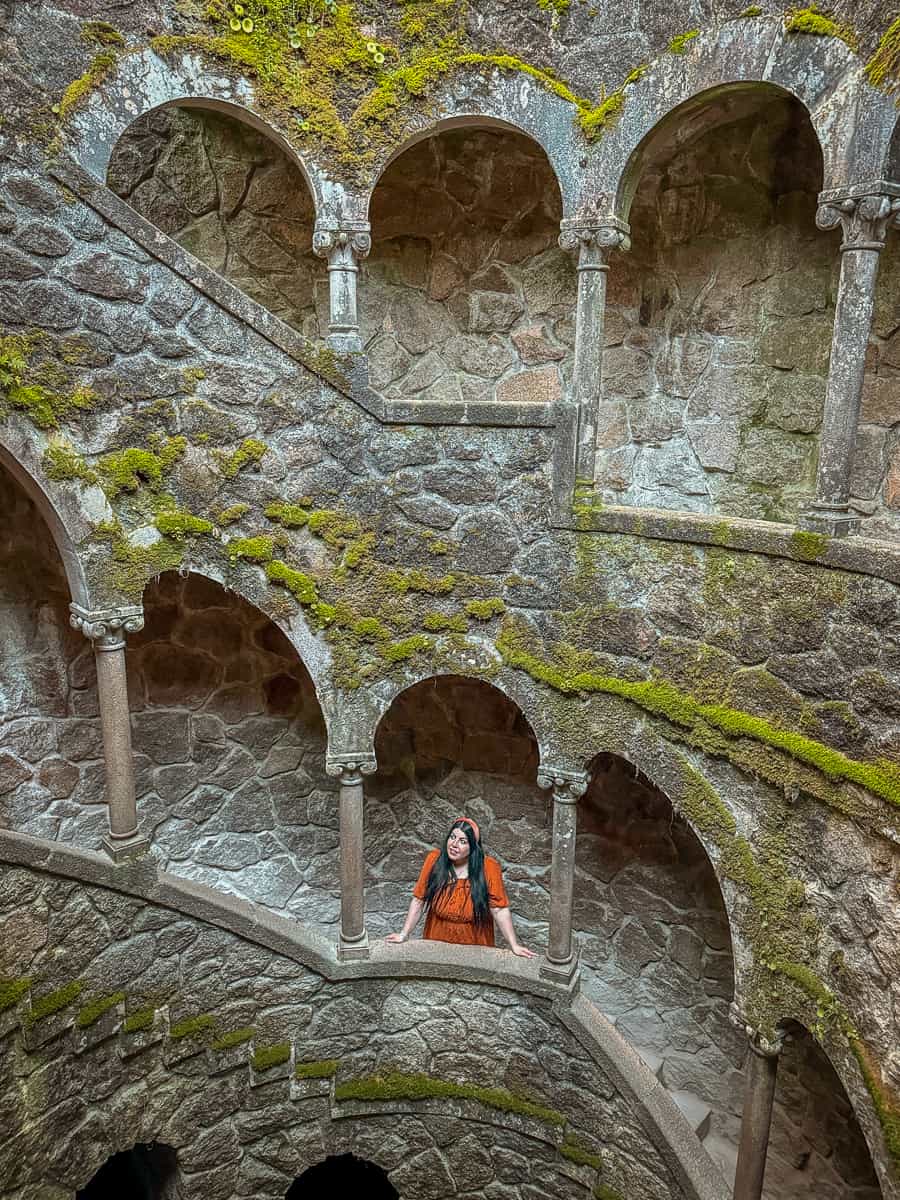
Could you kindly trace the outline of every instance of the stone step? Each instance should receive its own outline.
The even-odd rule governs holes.
[[[678,1090],[670,1090],[670,1094],[698,1137],[703,1140],[709,1132],[712,1108],[699,1097],[690,1092]]]
[[[634,1049],[638,1054],[656,1078],[661,1080],[662,1069],[664,1062],[663,1056],[656,1051],[647,1047],[632,1043]]]
[[[729,1186],[733,1188],[736,1171],[738,1150],[736,1144],[714,1132],[708,1134],[703,1140],[703,1145],[713,1161],[719,1169]]]

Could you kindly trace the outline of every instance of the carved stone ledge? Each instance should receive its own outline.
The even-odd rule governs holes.
[[[868,250],[879,251],[883,248],[888,229],[900,227],[900,187],[876,181],[841,193],[833,191],[820,194],[815,224],[821,229],[830,230],[841,226],[843,237],[841,250]]]
[[[558,803],[569,804],[575,804],[586,792],[589,784],[590,778],[587,772],[558,769],[549,766],[539,768],[537,779],[538,786],[543,789],[552,789],[554,801]]]
[[[325,768],[327,773],[330,777],[337,778],[342,785],[350,785],[362,783],[363,777],[373,775],[377,770],[377,761],[374,754],[363,752],[352,754],[329,755],[326,759]]]
[[[340,253],[340,257],[356,259],[368,256],[371,249],[371,232],[368,223],[348,223],[339,227],[316,227],[313,236],[313,251],[318,256],[330,259],[336,250]],[[342,261],[341,268],[348,269],[350,264]]]

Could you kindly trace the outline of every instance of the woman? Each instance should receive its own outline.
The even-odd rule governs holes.
[[[402,930],[399,934],[389,934],[386,940],[391,943],[404,943],[415,928],[424,909],[427,914],[423,938],[461,944],[494,946],[494,921],[498,925],[512,952],[519,957],[533,958],[536,954],[519,943],[515,935],[499,862],[483,854],[478,823],[464,815],[454,822],[442,848],[430,851],[424,862]]]

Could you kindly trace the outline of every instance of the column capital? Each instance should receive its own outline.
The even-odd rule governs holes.
[[[560,225],[559,244],[562,249],[571,252],[577,250],[579,255],[578,267],[584,269],[592,266],[596,269],[605,269],[606,258],[611,251],[618,249],[626,251],[630,248],[630,226],[616,217],[610,216],[601,219],[564,218]]]
[[[356,753],[331,755],[326,757],[325,767],[327,775],[339,779],[341,784],[360,784],[365,776],[373,775],[377,769],[377,762],[374,753],[360,752]]]
[[[142,606],[129,606],[100,610],[88,610],[73,602],[70,606],[70,625],[92,641],[97,651],[109,651],[122,649],[125,645],[126,634],[139,632],[145,626]]]
[[[586,793],[589,782],[589,774],[584,771],[573,771],[555,768],[551,766],[543,766],[539,768],[537,779],[538,786],[543,789],[552,789],[554,801],[563,804],[575,804]]]
[[[773,1036],[764,1035],[758,1027],[753,1024],[736,1003],[732,1002],[729,1009],[729,1019],[734,1026],[746,1034],[751,1051],[759,1057],[768,1059],[777,1058],[782,1052],[788,1035],[780,1028],[775,1029]]]
[[[843,237],[841,250],[868,250],[879,251],[883,248],[888,229],[894,227],[900,228],[900,186],[881,180],[876,180],[842,189],[835,189],[819,193],[816,223],[820,229],[831,230],[841,226]]]
[[[369,222],[355,221],[348,221],[338,226],[317,226],[313,234],[313,250],[316,255],[325,258],[330,258],[335,251],[352,256],[353,260],[367,256],[371,249],[371,228]]]

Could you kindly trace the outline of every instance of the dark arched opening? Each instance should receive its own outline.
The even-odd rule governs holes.
[[[286,1200],[331,1200],[343,1187],[348,1195],[364,1197],[368,1200],[399,1200],[399,1194],[391,1184],[385,1171],[375,1164],[349,1153],[326,1158],[324,1162],[315,1164],[297,1178],[286,1193]]]
[[[102,1166],[85,1187],[76,1193],[76,1200],[168,1200],[174,1200],[177,1163],[175,1152],[171,1147],[154,1142],[149,1144],[139,1143],[130,1149],[113,1155]]]

